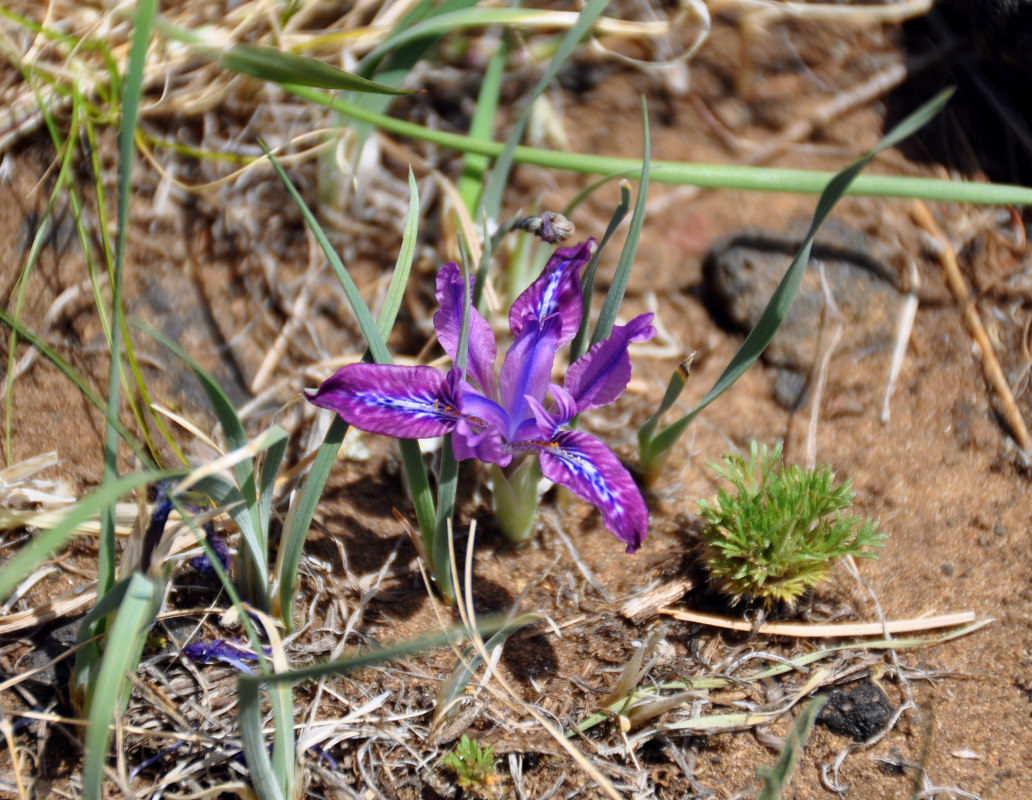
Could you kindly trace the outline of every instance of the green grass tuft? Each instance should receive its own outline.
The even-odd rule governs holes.
[[[443,758],[442,764],[456,773],[456,786],[465,791],[478,793],[495,785],[499,778],[495,771],[493,747],[481,748],[476,741],[463,734],[454,750]]]
[[[771,450],[752,441],[748,458],[735,453],[725,456],[722,464],[709,464],[718,475],[731,483],[735,491],[720,489],[714,501],[699,500],[700,514],[707,523],[702,535],[707,548],[705,559],[709,572],[722,591],[735,596],[735,603],[745,594],[761,600],[768,607],[781,600],[791,607],[803,592],[826,578],[833,560],[847,555],[874,558],[868,548],[880,546],[885,538],[874,521],[844,514],[855,498],[848,480],[835,486],[831,469],[826,466],[804,471],[799,465],[778,466],[782,452],[780,443]]]

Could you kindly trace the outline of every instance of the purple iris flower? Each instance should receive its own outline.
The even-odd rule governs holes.
[[[543,475],[599,508],[606,526],[634,552],[641,546],[648,529],[648,510],[632,477],[609,448],[587,432],[563,429],[577,414],[614,402],[624,391],[631,377],[628,344],[655,336],[651,314],[640,315],[624,326],[615,326],[612,333],[568,368],[562,387],[550,381],[557,350],[574,340],[583,314],[580,270],[592,256],[593,239],[576,246],[557,249],[540,276],[511,306],[509,320],[513,341],[496,376],[496,342],[489,324],[474,308],[470,308],[467,374],[454,367],[447,373],[428,366],[353,364],[341,368],[308,398],[314,405],[336,411],[347,423],[366,431],[410,440],[450,434],[456,459],[474,458],[503,468],[525,455],[537,454]],[[447,263],[437,274],[436,295],[439,307],[433,319],[437,336],[446,353],[455,361],[460,337],[464,293],[472,290],[455,263]]]

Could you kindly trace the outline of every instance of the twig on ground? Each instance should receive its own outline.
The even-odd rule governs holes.
[[[678,620],[743,632],[754,632],[759,635],[785,636],[799,638],[824,638],[865,637],[914,632],[963,625],[974,622],[976,618],[974,612],[963,612],[916,619],[869,623],[834,623],[824,624],[766,623],[756,627],[751,622],[677,608],[666,607],[659,609],[658,613],[673,617]]]
[[[961,273],[953,246],[932,215],[926,204],[916,200],[911,207],[911,215],[916,224],[928,233],[949,286],[962,312],[966,327],[979,348],[985,376],[996,392],[1001,406],[1001,412],[1019,447],[1026,454],[1032,452],[1032,437],[1022,417],[987,334],[973,298]]]

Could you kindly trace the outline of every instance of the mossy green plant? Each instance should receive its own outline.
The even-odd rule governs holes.
[[[456,776],[456,785],[465,792],[478,796],[488,795],[499,779],[494,766],[494,756],[493,747],[481,748],[476,741],[463,734],[452,752],[448,753],[442,760],[443,765],[454,772]]]
[[[836,485],[831,467],[823,466],[808,470],[795,465],[781,465],[782,445],[769,449],[752,441],[748,457],[738,454],[725,455],[722,464],[708,464],[718,475],[732,484],[731,489],[720,488],[714,501],[698,500],[700,514],[706,524],[702,534],[706,547],[704,559],[712,580],[737,603],[745,596],[760,600],[768,608],[781,601],[791,608],[805,591],[827,577],[833,560],[849,555],[860,558],[876,558],[870,548],[882,546],[885,537],[874,521],[846,514],[855,496],[848,480]]]

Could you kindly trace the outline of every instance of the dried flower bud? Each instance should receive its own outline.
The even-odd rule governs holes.
[[[544,242],[554,244],[566,240],[573,232],[575,228],[574,224],[562,215],[554,212],[545,211],[538,216],[525,216],[517,220],[515,227],[519,229],[538,236]]]

